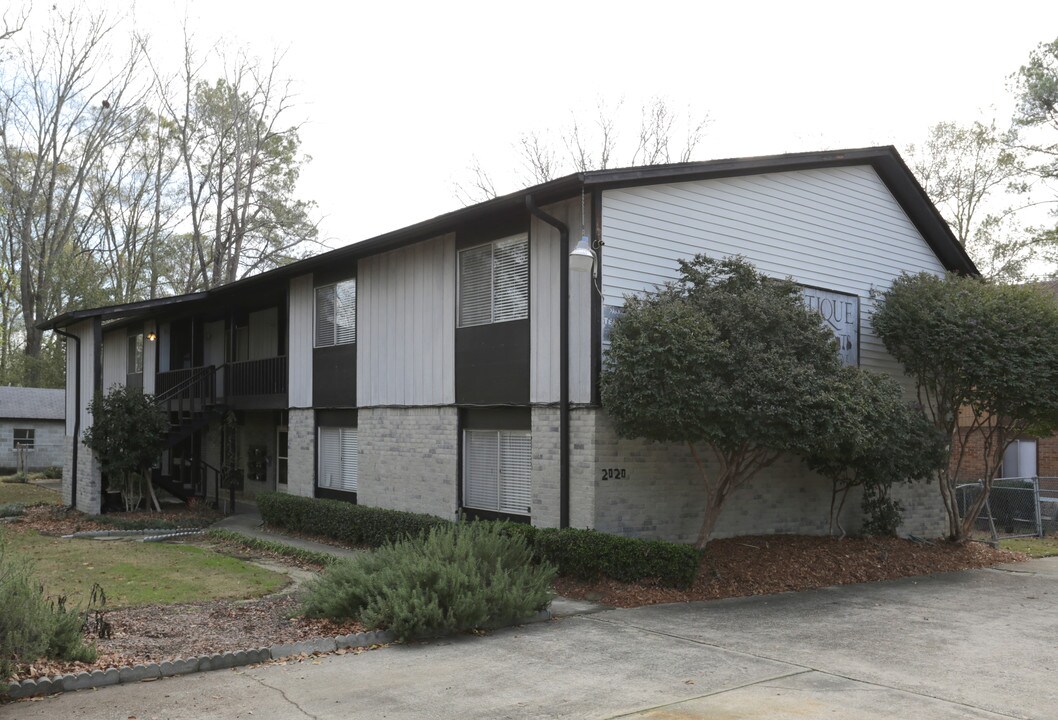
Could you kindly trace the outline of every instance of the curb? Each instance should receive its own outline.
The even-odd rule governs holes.
[[[371,631],[355,634],[276,645],[243,651],[229,652],[116,668],[26,680],[10,684],[0,695],[7,699],[18,699],[142,681],[193,673],[227,669],[295,656],[330,653],[340,649],[369,647],[394,642],[393,634],[388,631]]]
[[[207,530],[201,529],[192,529],[188,530],[182,530],[164,531],[158,534],[145,536],[142,541],[145,542],[161,542],[172,539],[205,535]]]
[[[10,684],[6,691],[0,692],[0,697],[12,700],[142,681],[193,673],[227,669],[295,656],[332,653],[340,649],[363,648],[395,642],[395,636],[387,629],[319,639],[280,644],[243,651],[229,652],[116,668],[26,680]],[[482,628],[492,630],[552,620],[551,610],[544,609],[531,616],[509,623],[486,624]]]

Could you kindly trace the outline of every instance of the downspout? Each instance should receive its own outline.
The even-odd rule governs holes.
[[[75,342],[75,409],[73,429],[73,436],[71,482],[71,509],[77,509],[78,452],[80,433],[81,401],[81,358],[80,337],[54,327],[54,332],[59,335]]]
[[[560,367],[560,528],[568,528],[570,523],[570,419],[569,384],[569,230],[567,225],[537,207],[531,195],[527,195],[525,199],[526,208],[535,217],[558,230],[560,238],[559,244],[560,306],[560,340],[559,345]]]

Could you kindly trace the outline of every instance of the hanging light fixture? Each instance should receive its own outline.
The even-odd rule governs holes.
[[[570,270],[576,272],[582,272],[595,271],[595,254],[590,247],[591,243],[587,236],[582,236],[576,247],[570,253]]]
[[[151,342],[155,341],[157,337],[156,333],[153,331],[149,331],[146,335],[147,340]]]

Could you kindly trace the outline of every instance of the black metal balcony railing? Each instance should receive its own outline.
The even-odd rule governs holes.
[[[225,392],[227,396],[258,396],[286,394],[288,384],[288,367],[286,355],[268,358],[228,363],[225,367]]]
[[[185,369],[161,372],[157,373],[156,378],[155,392],[156,396],[165,395],[174,388],[184,383],[197,373],[201,372],[204,368],[189,368]]]

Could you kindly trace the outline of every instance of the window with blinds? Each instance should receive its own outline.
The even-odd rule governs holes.
[[[356,283],[355,278],[331,285],[318,287],[315,291],[315,347],[325,347],[356,342]]]
[[[322,488],[347,492],[356,492],[358,476],[358,448],[357,427],[330,427],[320,426],[318,431],[319,472],[318,485]]]
[[[525,234],[459,251],[459,292],[458,325],[464,327],[528,318],[528,239]]]
[[[464,482],[463,503],[465,507],[482,510],[530,516],[532,503],[531,490],[531,433],[520,431],[465,430],[464,435]]]

